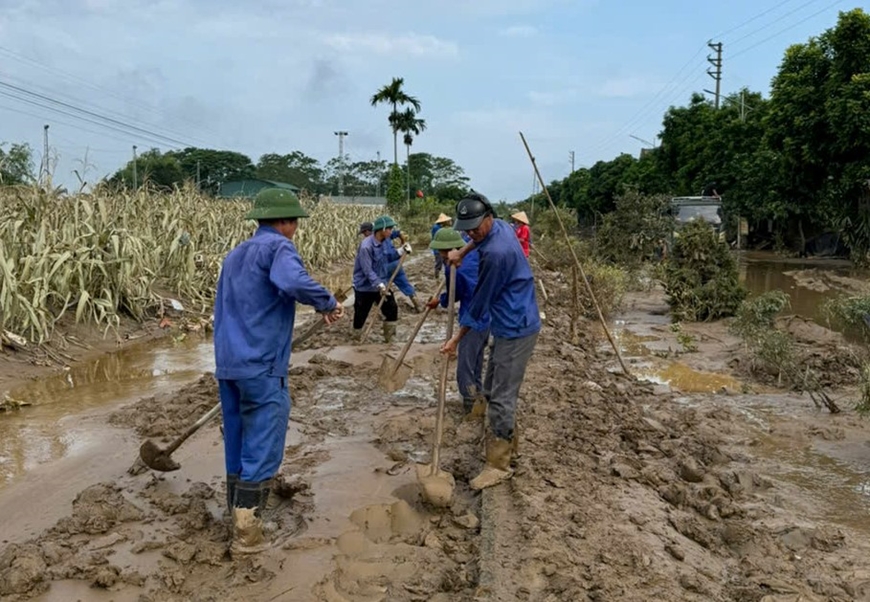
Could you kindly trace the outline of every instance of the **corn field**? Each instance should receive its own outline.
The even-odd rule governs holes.
[[[41,344],[51,339],[58,322],[65,314],[108,330],[117,327],[122,314],[141,320],[162,310],[165,297],[180,297],[198,311],[211,310],[221,261],[230,250],[252,234],[257,224],[243,219],[250,202],[217,200],[204,197],[189,189],[164,194],[146,191],[84,194],[73,196],[57,196],[27,187],[0,187],[0,335],[5,331]],[[358,223],[375,218],[379,208],[318,203],[302,199],[312,217],[302,220],[294,241],[309,270],[323,268],[339,260],[353,257],[358,243]]]

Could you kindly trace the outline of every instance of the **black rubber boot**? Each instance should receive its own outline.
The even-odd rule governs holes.
[[[229,474],[226,478],[226,493],[227,511],[231,517],[234,503],[236,486],[239,481],[239,475],[235,474]]]
[[[269,489],[263,490],[263,483],[253,483],[240,480],[236,485],[233,509],[233,539],[230,552],[234,556],[260,552],[268,547],[268,543],[261,514],[263,508],[268,497]]]

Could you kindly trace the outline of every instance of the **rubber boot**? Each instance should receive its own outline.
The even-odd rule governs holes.
[[[510,478],[512,474],[510,468],[512,441],[491,436],[486,440],[486,462],[482,472],[470,482],[470,487],[475,490],[480,490],[494,486],[501,483]]]
[[[392,343],[394,338],[396,334],[397,326],[396,322],[383,322],[383,335],[385,343],[389,344]]]
[[[228,516],[232,517],[236,486],[239,481],[239,475],[235,474],[229,474],[226,478],[226,499]]]
[[[411,303],[412,301],[413,308],[415,313],[419,314],[422,310],[416,295],[412,295],[410,298]]]
[[[353,342],[357,343],[361,343],[364,330],[365,329],[361,328],[359,329],[354,329],[352,334],[352,338]]]
[[[263,484],[241,481],[236,484],[233,508],[233,539],[230,550],[232,557],[260,552],[269,547],[261,514],[268,499],[269,489],[264,489]]]
[[[518,423],[515,423],[513,432],[513,436],[511,440],[511,465],[514,466],[516,465],[516,460],[520,457],[519,446],[519,427]]]

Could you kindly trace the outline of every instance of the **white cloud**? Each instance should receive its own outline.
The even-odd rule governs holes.
[[[536,36],[539,30],[535,26],[527,25],[517,25],[502,29],[499,34],[507,37],[526,38]]]
[[[643,77],[639,76],[628,76],[630,77],[614,78],[605,81],[597,93],[602,96],[611,97],[626,98],[636,96],[657,88],[654,83]]]
[[[439,57],[453,57],[458,55],[459,50],[457,45],[453,42],[440,39],[434,36],[411,34],[398,36],[386,34],[364,33],[366,34],[329,34],[325,40],[326,44],[337,50],[344,52],[368,52],[380,55],[404,55]]]

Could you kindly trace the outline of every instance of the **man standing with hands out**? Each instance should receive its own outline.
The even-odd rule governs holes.
[[[493,209],[486,197],[473,191],[457,203],[455,229],[466,232],[472,241],[460,250],[449,252],[447,262],[459,266],[464,255],[476,249],[479,259],[478,282],[467,313],[472,320],[482,320],[489,314],[493,341],[483,389],[489,398],[488,412],[489,432],[486,443],[486,463],[481,473],[470,482],[471,488],[479,490],[499,484],[511,476],[510,464],[515,434],[517,401],[528,363],[534,350],[541,324],[531,269],[513,229],[502,220],[495,218]],[[469,327],[461,326],[458,332],[442,346],[442,353],[455,354],[459,341],[470,331]]]

